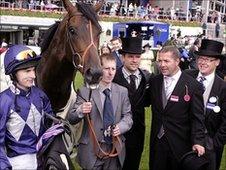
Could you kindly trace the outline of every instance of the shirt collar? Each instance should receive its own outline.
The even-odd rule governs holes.
[[[27,91],[24,90],[19,88],[12,84],[10,87],[10,89],[14,94],[19,95],[25,96],[29,96],[30,92],[31,92],[31,88]]]
[[[167,78],[171,78],[173,80],[178,80],[180,77],[182,73],[180,69],[179,69],[176,74],[172,75],[174,76],[164,76],[164,79],[167,77]]]
[[[106,86],[100,82],[99,87],[99,91],[102,92],[106,89],[108,89],[106,88],[110,89],[111,92],[111,84],[110,84]]]
[[[126,79],[129,78],[130,75],[134,75],[138,78],[140,74],[140,72],[138,68],[134,73],[131,73],[125,69],[125,66],[124,68],[123,66],[122,71]]]
[[[198,78],[199,81],[200,77],[205,77],[208,82],[209,82],[214,79],[215,73],[216,72],[213,72],[210,74],[206,76],[203,76],[199,71]]]

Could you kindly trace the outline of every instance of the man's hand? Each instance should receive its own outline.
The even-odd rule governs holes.
[[[198,144],[194,144],[196,145],[193,145],[192,150],[197,152],[198,156],[203,156],[201,155],[205,154],[205,148],[202,146]]]
[[[113,136],[117,136],[121,134],[120,130],[118,125],[114,125],[116,126],[113,128],[112,134]]]
[[[91,111],[92,106],[91,102],[84,102],[82,105],[82,112],[85,116],[85,114],[89,114]]]

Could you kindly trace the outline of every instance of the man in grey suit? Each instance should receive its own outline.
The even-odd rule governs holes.
[[[100,56],[103,70],[103,76],[98,88],[92,91],[91,99],[89,103],[83,100],[88,100],[89,96],[90,89],[86,87],[81,88],[78,94],[76,103],[74,107],[69,114],[68,119],[71,124],[75,124],[84,118],[84,123],[82,135],[79,141],[78,149],[78,153],[77,157],[79,165],[84,169],[121,169],[125,158],[125,139],[123,135],[126,132],[131,128],[133,123],[131,113],[131,106],[129,101],[127,89],[119,85],[112,82],[116,72],[116,61],[112,54],[104,54]],[[100,157],[101,149],[109,153],[114,145],[119,155],[112,157],[108,156]],[[112,115],[106,117],[106,105],[108,96],[106,95],[106,91],[110,91],[110,102],[108,99],[108,104],[111,103],[112,107],[107,109],[107,111],[113,110]],[[95,138],[91,131],[87,117],[89,117],[92,123],[93,127],[98,143],[95,143]],[[120,145],[115,146],[111,139],[119,137],[120,141]],[[110,126],[106,127],[106,119],[111,120]],[[108,133],[109,128],[111,133]]]

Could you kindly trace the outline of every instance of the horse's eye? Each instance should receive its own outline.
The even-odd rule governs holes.
[[[71,28],[70,26],[69,31],[73,36],[76,32],[75,29],[72,27]]]

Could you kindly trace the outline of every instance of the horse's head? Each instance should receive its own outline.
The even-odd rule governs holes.
[[[101,32],[101,27],[98,22],[98,18],[97,13],[102,6],[103,2],[98,3],[94,6],[82,3],[78,3],[74,7],[69,0],[63,0],[64,6],[68,13],[68,15],[65,19],[66,25],[66,29],[67,45],[66,50],[71,51],[71,56],[65,56],[70,60],[71,60],[75,68],[81,72],[84,76],[86,83],[90,85],[99,83],[102,73],[98,51],[97,47],[99,40],[99,36]]]
[[[48,96],[51,102],[52,107],[57,110],[65,106],[70,96],[71,92],[71,84],[74,78],[74,73],[78,70],[82,72],[84,76],[86,83],[90,85],[98,84],[102,75],[102,71],[98,54],[97,48],[99,39],[99,35],[101,32],[101,28],[98,21],[97,11],[101,8],[102,4],[101,3],[94,6],[82,3],[78,3],[74,7],[69,0],[62,0],[65,8],[68,13],[63,20],[54,24],[47,32],[41,45],[42,53],[41,52],[42,57],[40,62],[37,68],[37,82],[38,86],[44,90]]]

